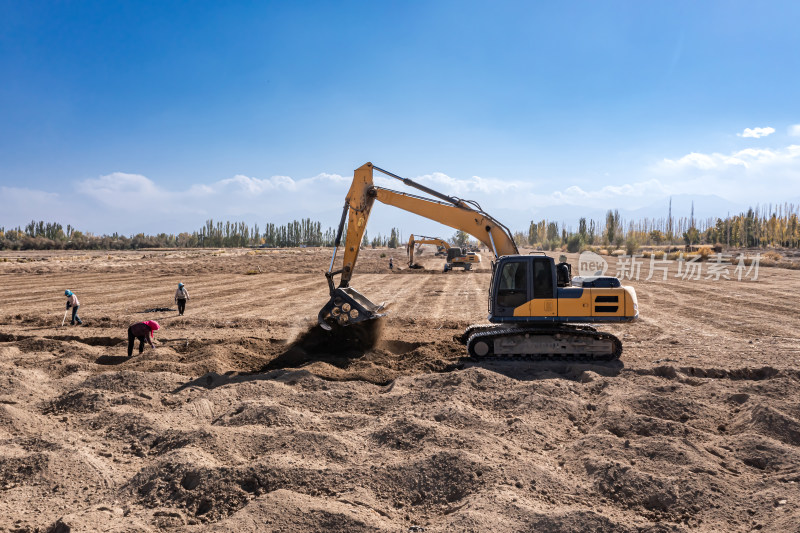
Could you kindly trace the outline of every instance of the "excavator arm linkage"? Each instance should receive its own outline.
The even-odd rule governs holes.
[[[475,203],[448,196],[408,179],[403,178],[374,166],[369,162],[355,170],[353,181],[346,198],[335,242],[333,255],[327,276],[331,300],[319,311],[318,322],[324,329],[331,329],[330,322],[344,326],[380,317],[383,306],[374,304],[368,299],[349,286],[371,209],[375,200],[419,215],[472,235],[491,250],[495,257],[517,254],[518,250],[508,229],[485,212]],[[383,173],[438,199],[437,200],[377,187],[373,182],[373,169]],[[345,221],[347,229],[345,236],[343,261],[341,270],[333,271],[337,253],[344,231]],[[334,275],[340,275],[339,285],[335,288]]]

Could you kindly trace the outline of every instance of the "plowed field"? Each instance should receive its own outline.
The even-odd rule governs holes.
[[[486,321],[489,265],[472,272],[441,272],[442,260],[429,253],[417,257],[427,270],[388,269],[388,256],[405,268],[402,251],[363,250],[352,285],[375,302],[390,304],[373,349],[337,343],[312,326],[328,296],[324,273],[330,260],[330,249],[0,253],[0,271],[0,531],[436,531],[798,531],[800,520],[800,313],[800,271],[761,267],[757,280],[680,279],[673,264],[667,280],[631,281],[639,296],[641,320],[630,325],[603,327],[623,339],[621,361],[604,365],[469,361],[453,337],[469,324]],[[147,319],[160,321],[156,347],[127,359],[127,325]],[[62,325],[66,288],[78,294],[83,326]],[[181,280],[191,294],[185,315],[178,317],[172,295]]]

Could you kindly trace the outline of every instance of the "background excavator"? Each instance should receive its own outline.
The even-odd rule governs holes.
[[[407,245],[408,262],[409,268],[424,268],[414,263],[415,245],[431,244],[436,246],[441,252],[437,251],[436,255],[443,254],[446,258],[444,270],[446,272],[455,268],[462,268],[466,271],[471,270],[473,265],[481,264],[481,256],[475,252],[467,251],[459,247],[453,247],[447,242],[439,238],[422,236],[416,237],[412,233]]]
[[[319,311],[318,320],[322,328],[343,327],[384,316],[382,305],[376,305],[349,285],[359,253],[359,248],[373,204],[377,200],[466,232],[485,245],[494,255],[489,293],[489,323],[470,326],[457,339],[465,345],[470,356],[479,359],[495,358],[518,359],[614,360],[621,355],[622,345],[617,337],[597,330],[589,324],[631,322],[639,317],[636,293],[632,287],[622,286],[617,278],[603,276],[573,279],[574,283],[559,283],[555,261],[545,255],[520,255],[509,229],[483,211],[477,202],[448,196],[415,182],[366,163],[357,169],[345,201],[329,269],[326,274],[331,300]],[[373,182],[373,170],[383,173],[431,196],[435,199],[395,191],[375,186]],[[342,269],[332,271],[346,221],[347,225]],[[340,274],[339,286],[335,288],[333,278]]]

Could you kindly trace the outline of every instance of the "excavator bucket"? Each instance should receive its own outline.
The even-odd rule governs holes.
[[[326,330],[332,330],[331,324],[336,324],[340,326],[346,326],[369,320],[379,318],[386,315],[379,312],[384,309],[384,304],[376,305],[352,287],[333,289],[330,300],[320,311],[318,315],[319,325]]]

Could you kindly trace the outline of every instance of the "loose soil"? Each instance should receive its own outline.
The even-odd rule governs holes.
[[[638,323],[601,328],[622,338],[622,360],[604,365],[549,363],[474,363],[451,338],[469,324],[485,321],[489,264],[473,272],[441,272],[444,261],[431,253],[416,256],[425,270],[406,269],[402,251],[364,250],[351,284],[375,303],[388,302],[388,316],[340,339],[315,326],[316,316],[328,297],[324,274],[331,250],[309,248],[285,250],[164,250],[141,252],[21,252],[0,254],[0,349],[0,531],[241,531],[427,531],[796,531],[800,518],[800,361],[798,300],[800,271],[761,267],[757,281],[679,279],[673,266],[667,280],[634,281],[642,314]],[[127,325],[149,319],[160,321],[156,349],[126,358]],[[61,327],[65,288],[78,294],[84,326]],[[149,309],[174,309],[173,294],[180,280],[191,295],[185,315]]]

